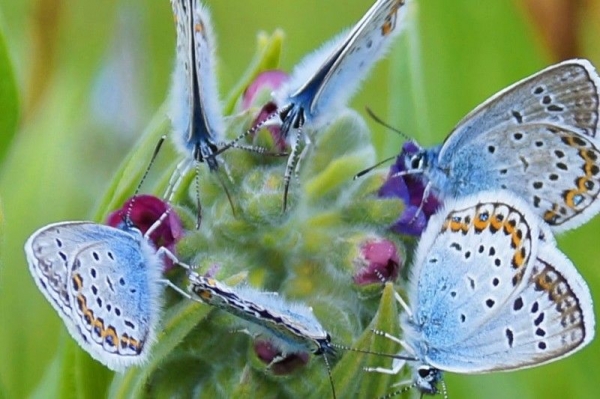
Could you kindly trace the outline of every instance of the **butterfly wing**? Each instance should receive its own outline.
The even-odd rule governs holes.
[[[171,0],[171,5],[173,10],[176,27],[176,53],[175,68],[172,79],[172,84],[170,96],[170,117],[173,128],[173,138],[180,151],[188,156],[191,154],[191,116],[193,112],[193,71],[194,65],[192,55],[192,12],[190,0]]]
[[[68,287],[73,310],[72,317],[76,331],[82,339],[77,342],[96,359],[114,370],[120,371],[132,365],[143,363],[147,357],[150,347],[153,342],[158,317],[161,286],[159,281],[162,265],[154,250],[141,235],[137,237],[117,229],[112,229],[111,235],[106,239],[86,242],[76,255],[72,264],[70,282]]]
[[[572,60],[551,67],[506,89],[483,104],[466,117],[449,137],[440,150],[436,166],[429,171],[429,178],[444,196],[463,196],[487,189],[508,189],[524,197],[540,216],[556,231],[562,231],[579,226],[600,211],[600,203],[597,199],[600,192],[600,164],[598,148],[600,141],[596,137],[598,113],[598,76],[590,63],[584,60]]]
[[[172,0],[171,4],[176,22],[177,38],[177,44],[176,63],[171,92],[171,117],[174,133],[174,139],[181,152],[194,159],[202,161],[208,158],[209,165],[213,169],[217,167],[210,156],[216,150],[215,141],[222,137],[224,130],[215,76],[214,53],[214,38],[209,13],[198,0]]]
[[[223,284],[214,279],[201,276],[196,273],[189,273],[190,284],[188,289],[195,294],[203,301],[226,311],[249,322],[253,325],[250,329],[254,330],[270,339],[285,352],[292,352],[306,350],[314,352],[320,347],[319,342],[329,340],[328,335],[309,308],[298,303],[287,302],[276,293],[257,290],[249,286],[235,287],[230,287]]]
[[[483,365],[477,372],[509,370],[531,367],[551,362],[567,356],[581,349],[593,339],[595,321],[591,296],[588,287],[568,258],[554,246],[541,244],[537,258],[533,260],[529,277],[521,283],[519,291],[515,292],[506,302],[502,310],[471,337],[470,344],[482,348],[481,356],[495,359],[494,364]]]
[[[378,0],[368,11],[352,30],[344,37],[338,37],[326,45],[316,53],[311,55],[301,62],[299,67],[294,71],[288,85],[284,86],[275,96],[278,104],[282,106],[291,103],[295,104],[303,109],[304,113],[303,117],[318,126],[319,117],[337,107],[344,106],[366,76],[371,67],[384,55],[393,39],[401,29],[398,25],[399,11],[404,5],[407,0]]]
[[[131,234],[115,228],[88,222],[63,222],[45,226],[33,234],[24,245],[31,273],[38,287],[62,318],[70,334],[92,357],[114,370],[120,371],[131,365],[141,363],[148,352],[132,350],[134,340],[142,344],[150,339],[156,319],[157,305],[149,315],[150,306],[157,301],[160,289],[159,282],[161,267],[154,250],[140,235],[138,239]],[[133,324],[134,332],[127,328],[130,315],[133,320],[141,319],[144,323]],[[127,348],[112,349],[107,341],[117,344],[129,344]],[[119,342],[112,339],[111,331],[113,326],[118,333]],[[132,286],[138,289],[138,293],[126,292]],[[144,284],[150,287],[144,291]],[[126,284],[121,284],[121,277]]]
[[[551,66],[529,77],[514,84],[494,95],[463,118],[447,138],[439,155],[441,161],[452,156],[454,151],[466,145],[478,136],[492,130],[499,130],[521,125],[524,130],[529,124],[542,123],[564,127],[580,135],[587,136],[593,141],[597,137],[600,78],[590,61],[574,59]]]
[[[470,373],[517,369],[543,364],[564,357],[585,346],[593,335],[594,318],[589,290],[570,262],[555,247],[546,227],[538,228],[539,220],[520,199],[504,191],[484,193],[457,201],[448,201],[445,210],[431,220],[419,247],[415,273],[411,283],[411,302],[414,306],[414,318],[403,317],[407,342],[425,362],[441,370]]]
[[[201,131],[206,131],[212,144],[215,140],[221,140],[225,130],[217,86],[215,56],[216,41],[214,36],[214,32],[208,10],[203,6],[199,0],[194,0],[193,17],[193,27],[195,72],[195,76],[197,81],[199,106],[200,110],[198,119],[203,119],[199,122],[202,126]]]
[[[578,226],[595,216],[600,210],[600,150],[594,139],[565,128],[544,123],[530,123],[526,126],[514,126],[494,128],[476,137],[466,145],[456,150],[453,157],[440,167],[447,169],[446,178],[440,182],[444,190],[454,196],[461,196],[471,194],[483,189],[501,188],[513,191],[526,200],[531,208],[551,226],[554,231],[564,231]]]
[[[72,312],[69,294],[67,286],[70,278],[70,268],[77,254],[86,241],[101,239],[106,236],[103,230],[98,228],[97,224],[90,222],[62,222],[48,225],[38,230],[30,236],[24,247],[30,271],[39,289],[67,324],[71,322],[70,320]]]

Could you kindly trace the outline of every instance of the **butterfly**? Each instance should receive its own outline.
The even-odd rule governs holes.
[[[176,190],[186,173],[195,165],[206,162],[211,172],[217,171],[219,167],[217,152],[225,133],[225,127],[218,92],[215,71],[215,42],[209,11],[197,0],[171,0],[177,31],[176,60],[170,96],[170,115],[173,131],[172,136],[177,148],[186,157],[177,167],[172,177],[165,197],[170,198]],[[198,227],[201,219],[201,206],[198,194]]]
[[[195,295],[189,297],[194,300],[198,300],[226,311],[249,322],[249,329],[252,335],[265,337],[281,351],[281,355],[274,358],[270,364],[274,364],[284,359],[291,354],[301,352],[310,352],[316,355],[322,355],[327,367],[334,399],[336,395],[327,356],[335,353],[330,334],[324,329],[309,307],[297,302],[289,302],[277,293],[261,291],[249,286],[230,287],[212,278],[202,276],[180,263],[184,267],[188,269],[189,284],[188,290]]]
[[[391,43],[400,31],[398,22],[401,18],[399,11],[406,4],[408,0],[377,0],[357,24],[348,32],[340,35],[303,59],[293,71],[288,81],[272,94],[276,107],[276,111],[259,123],[264,123],[278,116],[280,125],[281,136],[291,147],[284,176],[284,191],[283,208],[285,212],[292,171],[296,172],[311,143],[311,139],[306,131],[315,131],[325,126],[347,103],[349,99],[356,91],[375,63],[384,56]],[[223,147],[228,148],[249,133],[258,130],[258,125]],[[300,152],[300,140],[305,142],[304,149]]]
[[[557,232],[577,227],[590,219],[600,211],[600,171],[598,125],[600,79],[592,64],[585,60],[570,60],[549,67],[499,92],[471,112],[458,124],[441,145],[406,156],[404,162],[406,170],[400,174],[419,174],[427,185],[425,198],[430,190],[442,199],[463,196],[490,189],[507,189],[524,198],[537,214]]]
[[[180,237],[181,223],[178,217],[168,217],[172,211],[166,203],[150,195],[136,196],[127,201],[125,208],[111,214],[108,221],[116,227],[85,221],[68,221],[49,224],[35,231],[25,243],[24,249],[31,274],[38,288],[61,318],[73,339],[95,359],[114,371],[123,371],[132,366],[145,363],[155,339],[160,311],[161,296],[164,285],[174,286],[169,280],[162,278],[162,273],[165,267],[164,257],[175,263],[179,262],[174,254],[165,246],[154,246],[159,241],[172,246]],[[146,172],[150,169],[165,138],[158,143]],[[133,220],[146,230],[143,234]],[[149,219],[155,220],[148,226]]]
[[[161,301],[163,261],[161,257],[164,247],[156,251],[148,238],[154,229],[150,229],[145,236],[130,223],[125,223],[119,228],[84,221],[67,221],[44,226],[31,235],[24,246],[30,271],[37,286],[62,319],[70,334],[85,351],[112,370],[123,371],[131,366],[143,364],[148,358],[151,347],[155,340]]]
[[[438,394],[443,371],[471,374],[516,370],[542,365],[571,355],[589,344],[594,336],[595,319],[592,299],[587,285],[570,261],[557,247],[549,227],[535,214],[524,200],[507,191],[489,191],[447,201],[442,209],[432,217],[418,245],[408,284],[408,305],[398,294],[397,298],[404,309],[399,321],[404,337],[398,338],[379,332],[403,346],[391,369],[373,368],[368,370],[397,374],[407,362],[412,368],[412,386],[427,394]]]

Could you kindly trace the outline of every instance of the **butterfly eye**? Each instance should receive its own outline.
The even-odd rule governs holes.
[[[421,366],[417,371],[417,372],[420,378],[427,380],[431,379],[435,373],[434,374],[434,370],[430,367],[426,366]]]
[[[410,159],[410,165],[411,169],[421,169],[423,161],[423,159],[421,155],[419,154],[417,154]]]
[[[279,114],[282,121],[286,119],[287,119],[288,115],[293,107],[293,104],[291,104],[287,106],[280,110]]]

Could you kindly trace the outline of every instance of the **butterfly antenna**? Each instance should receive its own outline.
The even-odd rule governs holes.
[[[284,191],[282,212],[285,213],[287,206],[287,202],[290,184],[292,175],[292,171],[295,170],[297,164],[299,160],[299,155],[298,151],[299,147],[299,143],[302,136],[302,130],[299,126],[297,129],[295,144],[292,148],[291,152],[288,159],[284,176]]]
[[[326,353],[323,353],[323,357],[326,367],[331,387],[333,399],[337,398],[333,380],[331,368],[328,358]]]
[[[261,121],[257,123],[240,135],[222,147],[217,150],[212,156],[216,156],[222,153],[228,149],[234,147],[244,138],[249,135],[255,134],[259,130],[269,121],[280,114],[277,112],[273,112],[266,117]],[[271,154],[277,156],[281,156],[279,153]],[[271,155],[265,151],[264,154]]]
[[[140,181],[135,190],[126,212],[124,219],[125,224],[131,227],[131,215],[133,207],[135,203],[136,198],[139,193],[140,189],[142,185],[146,179],[151,168],[162,146],[166,139],[166,135],[160,136],[160,138],[155,148],[149,163]]]
[[[366,354],[390,358],[395,359],[410,361],[418,361],[418,359],[414,357],[404,356],[396,354],[392,354],[380,352],[364,350],[343,345],[331,343],[332,346],[337,349],[349,351]]]
[[[396,158],[398,156],[396,155],[389,157],[361,171],[354,175],[353,180],[355,180],[370,172],[380,166]]]
[[[378,270],[375,270],[375,274],[383,285],[386,286],[384,285],[388,282],[384,275]],[[390,278],[392,277],[390,274]]]
[[[236,215],[235,207],[234,206],[231,195],[224,181],[220,175],[218,174],[217,173],[217,177],[226,195],[232,211],[233,216],[235,217]]]
[[[200,164],[199,162],[195,162],[195,170],[196,174],[195,183],[196,189],[197,211],[197,215],[196,230],[199,230],[200,228],[201,223],[202,219],[202,207],[200,197],[200,185],[199,181],[200,169]]]
[[[442,386],[442,391],[443,397],[444,399],[448,399],[447,387],[444,380],[442,378],[440,382]]]
[[[387,394],[378,398],[379,399],[388,399],[406,392],[417,387],[416,384],[417,383],[413,383],[400,389]],[[420,399],[422,399],[424,394],[422,391],[421,394]]]
[[[381,118],[374,113],[369,107],[365,107],[366,110],[369,115],[374,121],[383,126],[398,134],[404,138],[408,141],[414,140],[414,139],[410,137],[403,132],[396,128],[390,125]]]

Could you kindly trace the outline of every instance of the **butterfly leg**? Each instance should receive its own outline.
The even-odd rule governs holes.
[[[201,301],[193,297],[187,292],[182,289],[167,279],[161,279],[157,282],[164,284],[164,285],[169,287],[184,297],[190,300],[192,300],[196,302],[202,303]]]
[[[237,144],[231,147],[239,149],[249,152],[257,154],[266,156],[281,157],[290,155],[286,152],[274,152],[265,147],[259,146]]]
[[[245,149],[246,146],[237,143],[241,140],[249,135],[253,135],[259,130],[263,127],[271,125],[271,121],[280,114],[277,112],[273,112],[264,119],[256,124],[234,139],[227,144],[219,143],[220,147],[213,155],[215,156],[220,154],[228,149],[233,147],[243,149]],[[272,125],[280,125],[282,122],[273,122]],[[259,149],[263,147],[257,147],[251,146],[248,148],[252,148]],[[254,151],[253,149],[248,151]]]
[[[287,358],[287,357],[291,354],[284,351],[283,351],[277,355],[271,360],[267,366],[267,368],[273,367],[271,366],[275,364],[276,364]],[[243,333],[249,336],[253,339],[255,339],[261,336],[261,334],[259,333],[253,333],[249,330],[246,328],[238,328],[240,329],[230,330],[231,333]]]
[[[183,177],[187,174],[190,169],[191,165],[191,160],[187,158],[178,163],[169,180],[167,188],[165,192],[164,197],[168,203],[172,202],[174,195],[177,191],[183,180]]]
[[[411,356],[416,356],[416,355],[412,349],[402,340],[386,332],[379,330],[372,330],[374,334],[384,337],[402,346],[402,348],[408,352]]]
[[[167,258],[173,262],[173,264],[183,268],[184,269],[189,273],[194,273],[195,275],[194,268],[188,264],[185,263],[180,261],[176,255],[171,252],[168,248],[164,247],[160,247],[157,251],[157,255],[159,256],[163,256]]]
[[[422,197],[421,202],[414,215],[410,223],[412,223],[416,220],[419,215],[423,210],[424,205],[427,203],[427,199],[431,192],[432,187],[431,183],[427,183],[427,184],[424,189]]]
[[[391,368],[377,367],[367,367],[363,368],[364,371],[369,372],[375,372],[384,374],[395,375],[399,373],[406,363],[406,360],[400,360],[396,359],[393,363]],[[402,384],[403,382],[399,383]]]
[[[169,259],[175,264],[189,271],[191,270],[191,267],[187,264],[181,262],[171,251],[164,247],[160,247],[157,251],[157,256],[164,256]],[[201,302],[199,300],[193,297],[187,292],[183,290],[179,287],[167,279],[160,279],[159,282],[169,287],[180,294],[184,297],[188,299],[193,300],[197,302]]]
[[[163,223],[168,216],[172,210],[172,208],[168,207],[166,211],[162,213],[160,217],[151,225],[145,233],[144,236],[147,239],[151,241],[150,237],[153,232]],[[158,252],[162,249],[166,250],[166,248],[162,247],[160,247],[157,252]]]
[[[295,168],[294,173],[296,181],[299,181],[299,172],[301,165],[303,161],[306,157],[309,150],[312,145],[312,142],[310,138],[306,133],[304,137],[305,144],[303,149],[299,156],[298,161]]]
[[[413,314],[406,302],[403,299],[400,295],[399,293],[394,290],[394,296],[397,301],[402,307],[407,314],[408,316],[412,318]]]
[[[253,338],[256,338],[256,335],[251,333],[247,328],[238,328],[230,330],[229,329],[229,333],[242,333],[247,335]]]
[[[261,295],[277,297],[279,296],[279,294],[278,292],[262,291],[259,294]]]
[[[298,161],[299,156],[298,155],[299,143],[302,136],[302,130],[297,128],[296,132],[296,136],[291,146],[291,152],[289,156],[287,161],[286,168],[284,176],[284,187],[283,208],[283,212],[285,212],[287,205],[287,201],[290,182],[292,173],[296,168]]]

